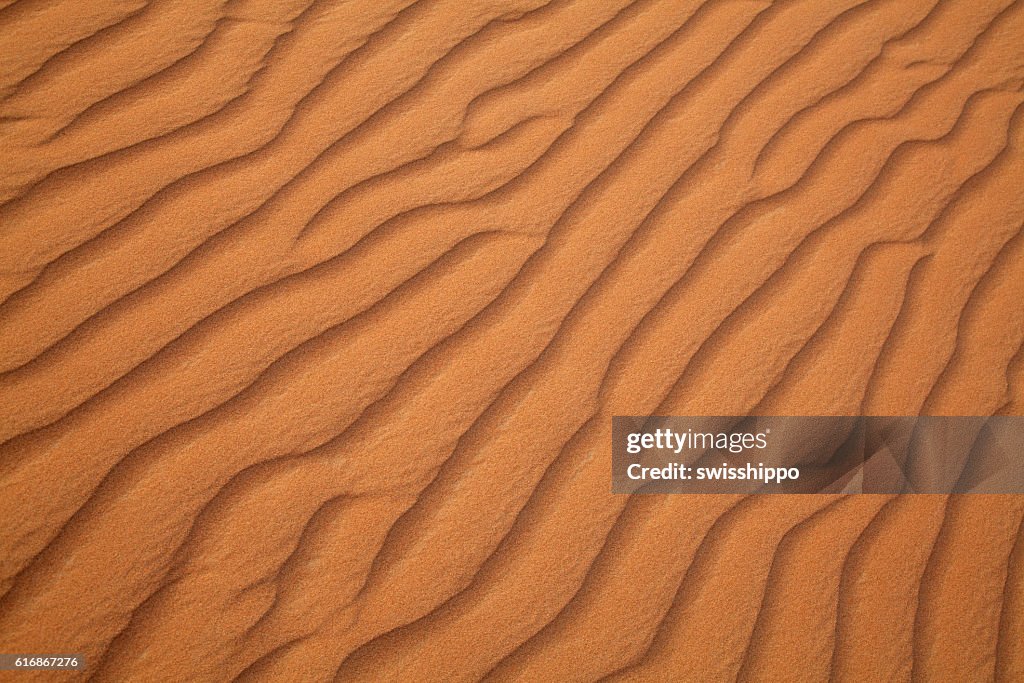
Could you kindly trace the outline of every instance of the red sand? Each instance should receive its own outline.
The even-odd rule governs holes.
[[[272,680],[735,680],[1021,680],[1024,676],[1024,497],[628,497],[609,494],[612,414],[1022,414],[1024,410],[1024,92],[1024,3],[988,0],[162,0],[13,0],[0,9],[0,653],[82,653],[97,680],[169,681]],[[49,680],[53,673],[6,673],[3,680]]]

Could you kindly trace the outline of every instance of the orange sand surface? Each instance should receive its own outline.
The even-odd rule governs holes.
[[[1024,680],[1024,496],[617,496],[609,493],[612,415],[1024,414],[1024,1],[983,0],[4,0],[0,15],[0,653],[83,653],[84,672],[0,672],[0,680],[199,681],[437,681]]]

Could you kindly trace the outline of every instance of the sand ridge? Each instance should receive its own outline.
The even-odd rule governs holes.
[[[884,679],[1015,680],[1023,676],[1024,502],[1014,497],[627,497],[609,493],[612,415],[1021,414],[1024,394],[1024,51],[1024,3],[1002,0],[155,0],[151,2],[15,0],[0,11],[0,652],[82,652],[97,680],[585,680]]]

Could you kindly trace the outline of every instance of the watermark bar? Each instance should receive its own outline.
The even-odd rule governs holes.
[[[612,493],[991,493],[1024,494],[1024,416],[964,417],[919,416],[915,417],[672,416],[617,416],[613,418]]]

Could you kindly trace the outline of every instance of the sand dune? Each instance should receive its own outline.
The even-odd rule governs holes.
[[[0,653],[83,653],[88,668],[61,677],[148,681],[293,680],[1021,680],[1024,676],[1024,498],[1012,496],[622,496],[609,493],[612,415],[1024,415],[1024,3],[996,0],[14,0],[0,6]],[[54,673],[3,672],[13,680],[50,680]]]

